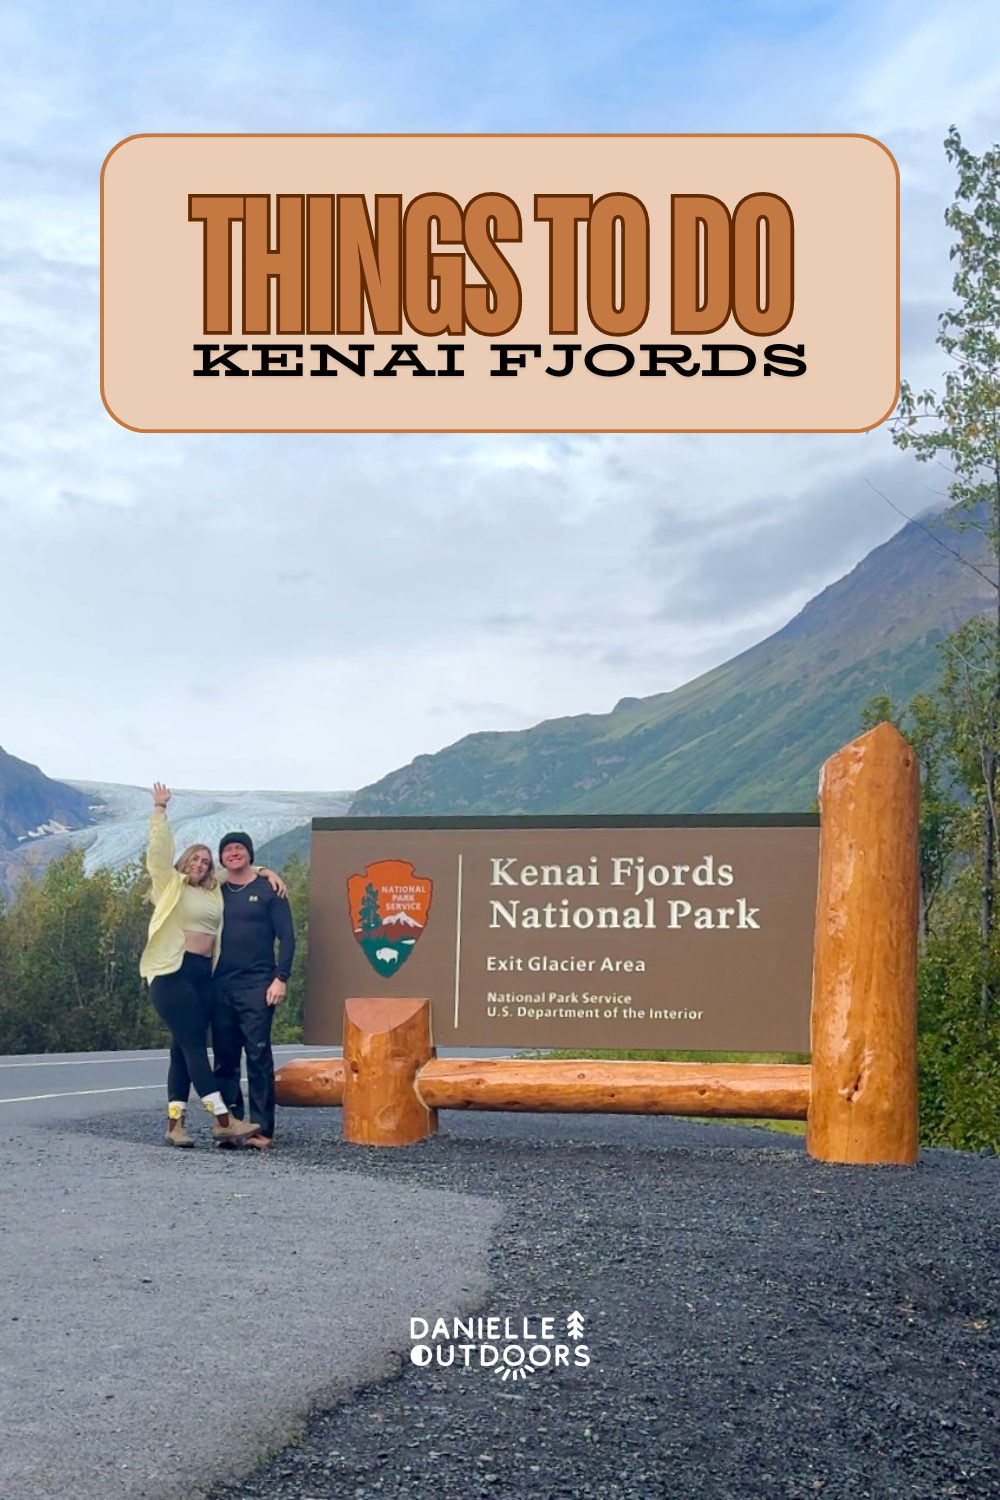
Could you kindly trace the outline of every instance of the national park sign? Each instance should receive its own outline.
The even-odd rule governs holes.
[[[441,1046],[682,1049],[807,1051],[818,850],[818,817],[806,814],[778,816],[428,819],[317,819],[313,824],[305,1042],[339,1044],[345,999],[359,996],[413,996],[431,1000],[435,1043]]]

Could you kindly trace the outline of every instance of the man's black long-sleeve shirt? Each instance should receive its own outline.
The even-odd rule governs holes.
[[[295,940],[290,907],[286,898],[278,897],[265,877],[259,876],[243,886],[223,881],[224,916],[220,957],[214,973],[215,980],[231,985],[269,984],[274,977],[288,982],[295,949]],[[277,962],[275,956],[275,941],[279,944]]]

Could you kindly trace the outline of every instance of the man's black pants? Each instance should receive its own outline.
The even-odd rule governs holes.
[[[270,980],[236,987],[217,981],[213,986],[212,1018],[211,1023],[216,1083],[228,1107],[237,1118],[247,1118],[259,1125],[263,1135],[273,1139],[275,1119],[274,1067],[271,1038],[274,1010],[265,999]],[[240,1084],[241,1051],[246,1053],[249,1106],[249,1114],[245,1116],[244,1101]]]

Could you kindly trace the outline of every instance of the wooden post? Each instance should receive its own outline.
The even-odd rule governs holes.
[[[912,1164],[918,1155],[916,1048],[916,967],[919,896],[919,770],[914,752],[891,724],[883,723],[842,748],[823,765],[820,781],[821,837],[812,998],[812,1084],[806,1147],[812,1156],[831,1162]]]
[[[384,1146],[411,1144],[437,1132],[437,1112],[423,1105],[413,1084],[418,1071],[434,1054],[431,1039],[429,1002],[425,999],[359,998],[345,1001],[343,1124],[343,1138],[353,1143]]]

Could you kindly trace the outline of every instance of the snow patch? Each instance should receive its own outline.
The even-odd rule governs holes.
[[[17,841],[22,842],[26,840],[40,838],[50,834],[63,833],[69,833],[68,826],[62,824],[56,820],[48,820],[35,828],[17,836]]]

